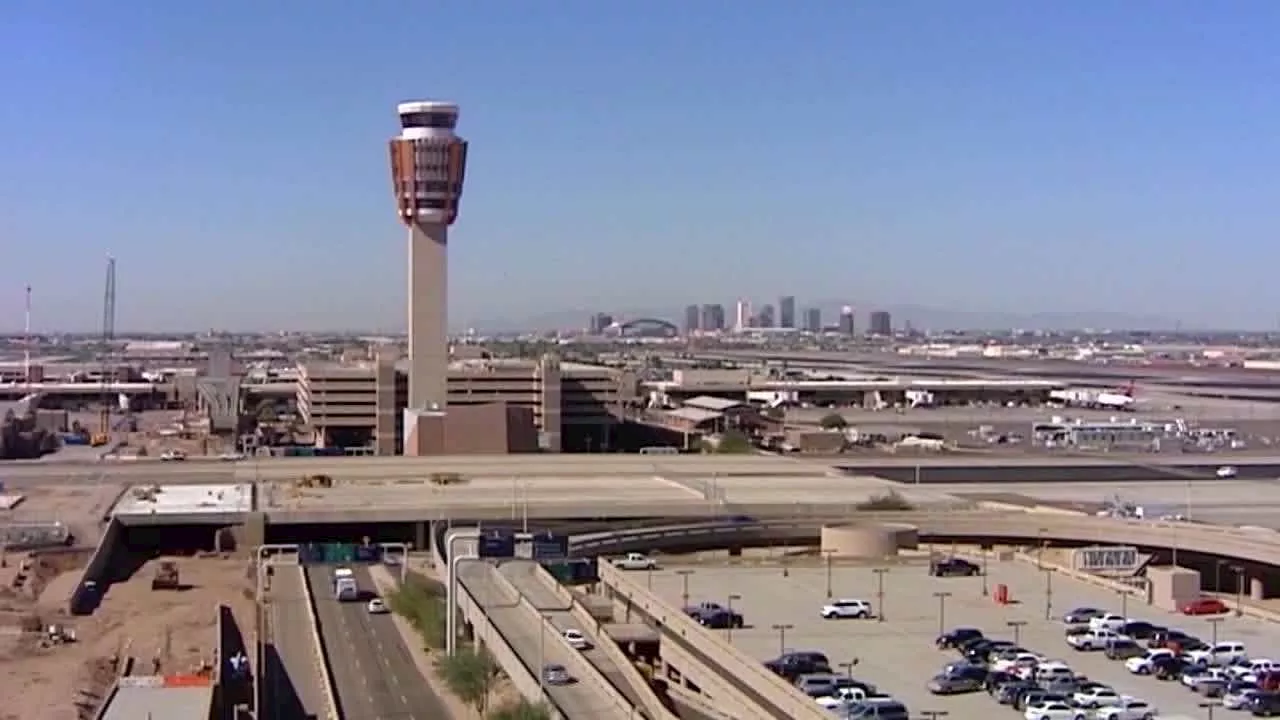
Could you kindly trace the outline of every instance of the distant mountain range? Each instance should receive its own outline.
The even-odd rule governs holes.
[[[916,305],[857,306],[857,326],[865,327],[871,310],[885,310],[891,313],[894,326],[899,329],[907,325],[920,330],[994,330],[1013,329],[1062,331],[1079,329],[1176,330],[1180,325],[1178,319],[1156,315],[1101,311],[1017,313],[954,310]],[[521,317],[495,318],[476,328],[483,331],[567,330],[586,327],[593,312],[606,312],[621,320],[646,317],[663,319],[681,325],[684,317],[684,306],[675,307],[629,308],[620,310],[605,308],[537,313]],[[842,306],[848,303],[836,301],[821,301],[815,304],[801,304],[796,311],[815,306],[822,310],[824,324],[834,324]],[[726,313],[731,323],[734,310],[732,306],[726,306]]]

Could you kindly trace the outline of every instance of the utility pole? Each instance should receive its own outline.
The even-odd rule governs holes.
[[[872,569],[877,577],[877,622],[886,622],[886,613],[884,601],[884,577],[891,569],[887,567],[880,567]]]
[[[114,356],[113,345],[115,337],[116,303],[116,259],[108,255],[107,259],[102,312],[101,344],[100,419],[99,432],[105,437],[109,437],[111,430],[111,408],[113,399],[111,395],[112,377],[114,370],[112,361]]]
[[[939,603],[938,614],[939,637],[945,633],[945,609],[946,599],[951,596],[950,592],[941,591],[933,593],[934,597],[938,598]]]

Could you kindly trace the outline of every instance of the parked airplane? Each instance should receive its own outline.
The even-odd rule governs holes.
[[[1128,386],[1120,389],[1099,391],[1090,389],[1076,389],[1054,390],[1050,392],[1050,398],[1066,406],[1096,409],[1130,411],[1135,409],[1136,399],[1134,395],[1134,385],[1132,381]]]

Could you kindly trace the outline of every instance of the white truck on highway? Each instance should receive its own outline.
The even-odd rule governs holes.
[[[657,561],[650,557],[640,553],[629,553],[625,556],[620,558],[615,558],[610,562],[613,566],[621,570],[659,570]]]
[[[340,602],[355,601],[359,599],[359,589],[352,570],[344,567],[338,567],[333,572],[333,590],[334,598]]]

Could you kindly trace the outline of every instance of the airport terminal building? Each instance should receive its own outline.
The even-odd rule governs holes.
[[[485,359],[456,361],[450,364],[447,386],[448,444],[451,452],[583,452],[610,448],[627,404],[635,401],[637,381],[629,373],[605,367],[567,363],[549,355],[536,360],[507,360]],[[302,422],[314,429],[319,443],[345,447],[370,446],[376,455],[397,455],[403,443],[403,415],[408,401],[408,372],[403,360],[382,359],[352,363],[308,363],[300,366],[296,389],[296,406]]]

